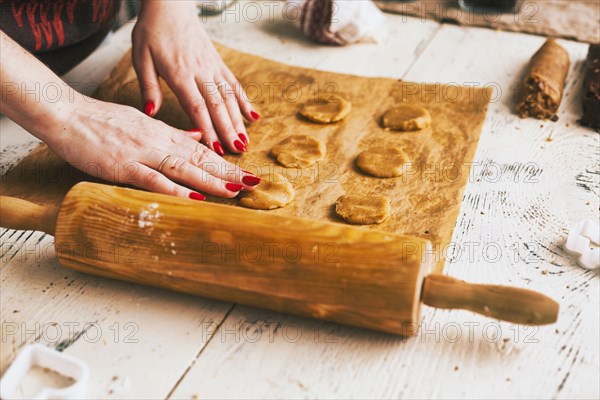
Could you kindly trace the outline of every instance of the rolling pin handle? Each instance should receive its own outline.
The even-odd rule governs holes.
[[[557,319],[559,308],[558,303],[548,297],[536,292],[524,289],[497,285],[471,284],[445,275],[432,274],[426,277],[423,285],[422,302],[427,305],[438,308],[447,309],[463,309],[501,320],[520,324],[539,325],[554,323]]]
[[[58,206],[43,206],[18,198],[6,196],[0,196],[0,226],[10,229],[23,230],[30,230],[41,231],[53,235],[55,230],[58,213]]]

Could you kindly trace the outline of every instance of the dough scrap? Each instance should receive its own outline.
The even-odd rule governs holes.
[[[383,122],[384,128],[402,131],[413,131],[423,129],[429,127],[431,124],[431,115],[427,109],[417,106],[409,104],[402,104],[393,107],[387,110],[383,117]]]
[[[324,124],[337,122],[345,118],[351,112],[351,103],[339,95],[333,95],[327,98],[320,98],[315,100],[311,100],[304,103],[299,111],[300,114],[311,121]]]
[[[282,175],[275,173],[271,176],[263,177],[262,182],[254,190],[241,193],[239,203],[240,205],[248,208],[264,210],[271,210],[285,206],[293,200],[295,192],[292,184],[285,179]]]
[[[287,138],[272,148],[271,153],[281,165],[285,167],[300,168],[307,168],[315,164],[316,161],[320,160],[325,156],[326,150],[324,144],[312,136],[308,135],[295,135]]]
[[[400,147],[394,146],[374,146],[359,154],[356,160],[356,164],[359,169],[369,175],[382,178],[388,178],[401,176],[407,169],[410,165],[410,161],[408,157]]]
[[[336,214],[349,223],[354,224],[378,224],[384,221],[389,217],[391,210],[390,200],[386,197],[378,196],[344,195],[337,199],[335,207]]]

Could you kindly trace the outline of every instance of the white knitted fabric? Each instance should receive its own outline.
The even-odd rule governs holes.
[[[302,32],[312,39],[320,43],[340,45],[345,45],[365,41],[376,42],[380,37],[385,16],[370,0],[288,0],[289,4],[300,10],[300,16],[293,21]]]

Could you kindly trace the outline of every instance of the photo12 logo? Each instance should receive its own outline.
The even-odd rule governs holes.
[[[43,323],[39,322],[20,322],[22,323],[4,321],[1,325],[2,327],[2,343],[13,343],[17,342],[24,343],[29,342],[54,344],[58,350],[62,350],[79,340],[89,343],[97,343],[101,341],[116,343],[128,343],[130,344],[139,343],[139,325],[134,322],[115,322],[109,326],[104,326],[97,322],[47,322]]]

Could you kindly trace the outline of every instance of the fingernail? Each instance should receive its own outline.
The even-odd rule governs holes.
[[[238,135],[238,136],[242,142],[243,142],[245,146],[246,145],[248,144],[248,139],[246,135],[242,133],[239,134]]]
[[[186,132],[195,133],[202,133],[202,129],[198,128],[196,128],[194,129],[189,130]]]
[[[219,141],[215,141],[213,144],[213,149],[214,147],[215,152],[221,156],[225,155],[224,149]]]
[[[234,140],[234,147],[239,151],[245,152],[247,150],[245,146],[240,140],[236,140],[235,142]]]
[[[255,174],[251,172],[246,170],[242,170],[243,172],[248,174],[255,175]]]
[[[256,112],[255,111],[251,111],[251,115],[254,120],[258,120],[260,119],[260,115]]]
[[[228,182],[225,186],[227,190],[228,190],[232,192],[238,192],[242,190],[243,189],[243,185],[239,184],[229,183]]]
[[[152,101],[147,101],[144,107],[144,113],[149,116],[153,116],[152,115],[155,109],[155,103]]]
[[[251,186],[255,186],[259,184],[261,182],[261,178],[254,176],[245,176],[242,178],[242,182],[247,185]]]
[[[192,192],[189,194],[189,198],[195,200],[200,201],[204,201],[206,198],[207,197],[202,194],[197,192]]]

